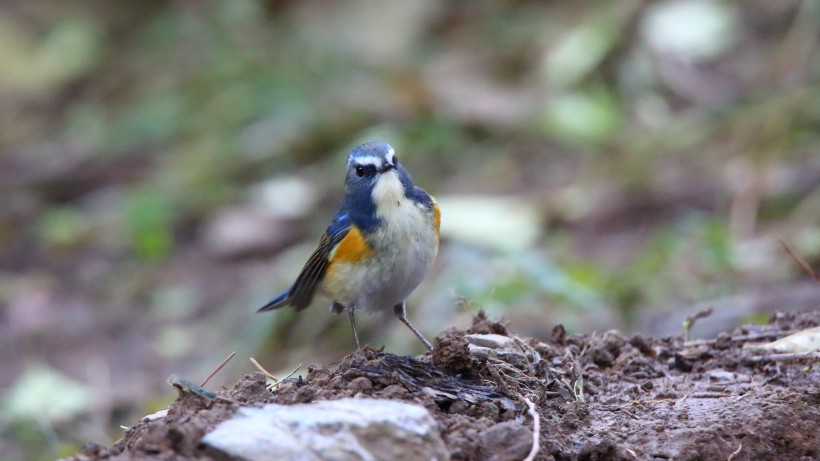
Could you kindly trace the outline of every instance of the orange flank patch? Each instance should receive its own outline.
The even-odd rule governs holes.
[[[372,250],[365,240],[360,231],[357,227],[352,226],[344,238],[339,243],[331,255],[330,260],[330,264],[339,263],[358,262],[372,254]]]
[[[441,213],[436,201],[433,199],[434,222],[434,225],[437,237],[439,237],[440,231]]]

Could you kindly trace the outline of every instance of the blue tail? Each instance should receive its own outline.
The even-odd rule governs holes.
[[[257,312],[261,312],[273,310],[284,306],[289,304],[290,298],[290,289],[287,289],[282,293],[272,299],[266,304],[260,308]]]

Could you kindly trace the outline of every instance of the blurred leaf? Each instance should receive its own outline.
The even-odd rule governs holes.
[[[820,259],[820,232],[820,228],[812,227],[808,227],[798,232],[793,241],[794,246],[798,252],[806,257]]]
[[[321,188],[296,175],[276,177],[249,187],[248,192],[249,200],[255,209],[269,216],[288,219],[302,218],[314,212],[321,197]]]
[[[820,351],[820,327],[806,329],[801,331],[771,342],[763,344],[754,344],[748,343],[743,345],[743,349],[756,349],[769,350],[784,353],[803,353]]]
[[[592,92],[574,92],[556,96],[548,106],[541,122],[543,131],[548,134],[564,142],[575,145],[597,145],[607,140],[615,134],[622,122],[620,110],[613,96],[604,90],[600,89]]]
[[[727,49],[736,40],[738,12],[737,8],[729,2],[721,2],[713,0],[670,0],[651,4],[641,28],[647,40],[658,52],[672,54],[678,59],[697,61],[715,57]]]
[[[160,329],[153,346],[156,353],[165,358],[177,358],[189,356],[196,346],[196,340],[189,328],[177,325],[167,325]]]
[[[549,52],[545,64],[545,70],[548,81],[554,85],[561,87],[565,87],[579,82],[597,67],[601,61],[616,43],[616,34],[612,22],[598,20],[585,23],[573,29],[563,36]]]
[[[91,21],[77,17],[64,19],[56,23],[45,37],[39,42],[31,32],[22,24],[14,21],[11,16],[0,17],[0,66],[3,70],[0,74],[0,89],[10,90],[10,94],[20,94],[37,97],[55,90],[68,81],[82,76],[91,70],[101,57],[102,40],[97,26]]]
[[[512,251],[524,249],[533,245],[541,232],[541,219],[536,208],[522,199],[487,196],[439,196],[438,200],[442,215],[441,232],[443,236],[504,251]]]
[[[28,368],[15,382],[4,401],[7,416],[13,419],[22,419],[54,423],[66,421],[89,410],[91,403],[91,396],[88,388],[56,370],[43,365],[35,365]]]
[[[70,18],[59,23],[46,37],[42,44],[39,71],[47,75],[53,75],[54,80],[66,80],[78,77],[89,71],[98,59],[103,42],[96,25],[91,21],[79,18]]]

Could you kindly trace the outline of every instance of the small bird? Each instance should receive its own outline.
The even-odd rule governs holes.
[[[400,164],[393,148],[385,142],[369,142],[353,148],[348,157],[343,201],[338,212],[292,286],[260,308],[259,312],[272,310],[289,305],[298,310],[307,308],[318,289],[332,299],[331,312],[338,314],[347,310],[357,347],[360,347],[354,316],[354,310],[370,312],[391,308],[397,317],[432,351],[432,344],[406,319],[405,300],[420,283],[436,258],[439,244],[440,211],[435,199],[413,183],[407,170]]]

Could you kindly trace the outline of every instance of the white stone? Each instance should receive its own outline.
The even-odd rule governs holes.
[[[469,334],[464,336],[469,344],[494,349],[501,349],[510,346],[514,343],[513,339],[507,336],[496,334]]]
[[[440,461],[449,460],[449,454],[439,434],[436,422],[425,408],[412,404],[390,400],[345,398],[338,400],[296,405],[269,405],[259,408],[242,407],[234,417],[221,423],[203,438],[203,443],[232,456],[252,461],[380,461]]]

